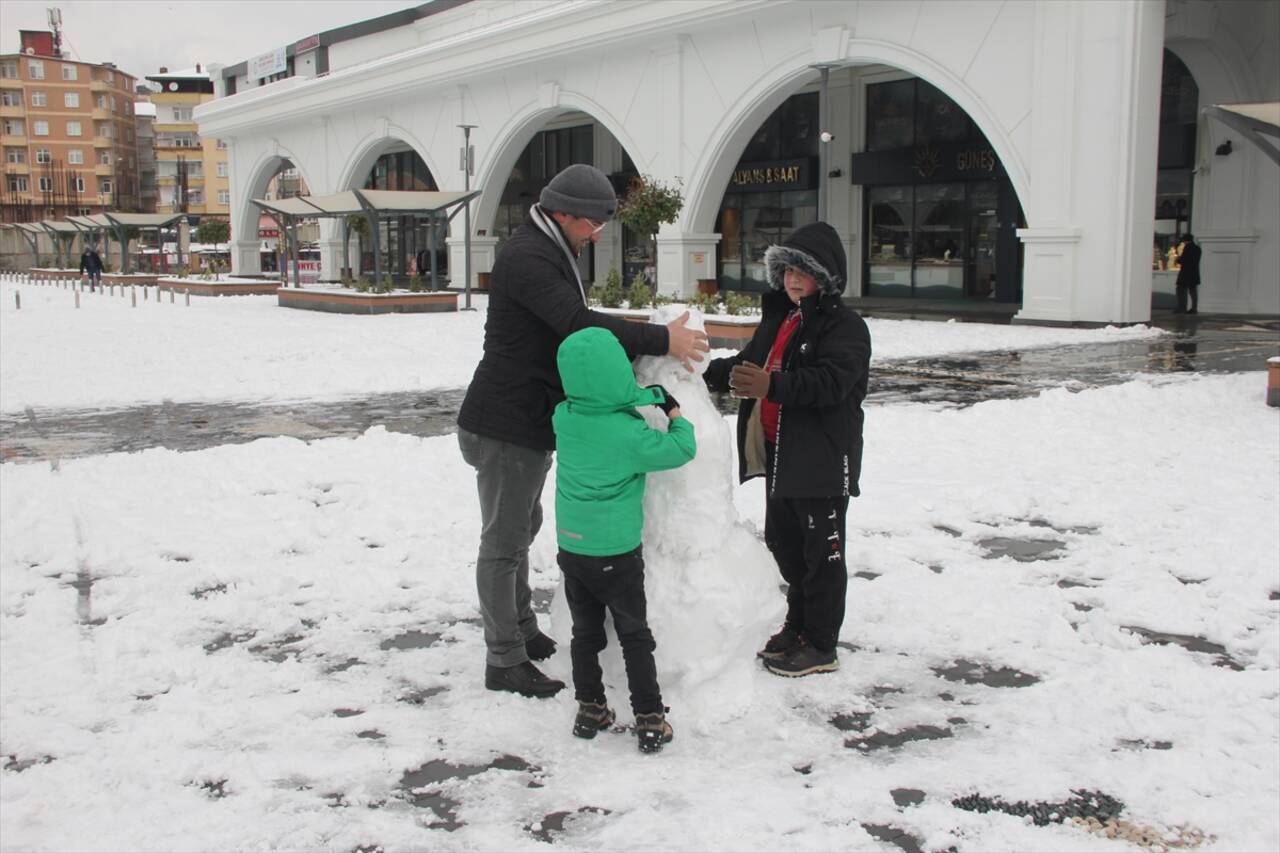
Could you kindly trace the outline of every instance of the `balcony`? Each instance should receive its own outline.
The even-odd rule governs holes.
[[[93,142],[94,148],[112,148],[115,144],[115,140],[107,137],[95,136]]]
[[[96,176],[111,177],[114,171],[113,168],[110,164],[96,164],[94,167],[94,173]]]
[[[0,117],[7,118],[22,118],[25,114],[25,108],[20,105],[0,105]]]
[[[109,109],[95,106],[91,112],[92,118],[96,120],[109,120],[112,118],[112,114]]]
[[[30,175],[29,163],[17,163],[5,162],[3,165],[4,173],[16,175]]]
[[[96,79],[90,81],[90,88],[92,92],[98,92],[107,93],[113,91],[113,86],[105,81]]]

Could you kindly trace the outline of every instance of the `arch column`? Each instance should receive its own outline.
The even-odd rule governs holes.
[[[341,220],[333,218],[319,218],[318,222],[319,230],[319,238],[317,242],[320,256],[320,281],[335,282],[340,281],[342,277],[343,248]]]
[[[234,240],[231,244],[230,258],[232,265],[232,275],[238,275],[249,273],[256,274],[261,273],[260,243],[259,239],[247,240]]]
[[[1036,7],[1031,157],[1035,178],[1025,210],[1029,226],[1016,232],[1025,245],[1023,301],[1014,323],[1149,322],[1152,284],[1150,244],[1154,226],[1154,208],[1165,3],[1159,2],[1096,4],[1083,8],[1076,4],[1044,4]]]
[[[472,235],[471,240],[471,286],[474,291],[478,286],[478,277],[480,273],[487,273],[492,271],[496,258],[498,238],[490,235],[478,236]],[[452,287],[459,288],[463,286],[462,280],[466,254],[464,237],[460,234],[446,238],[449,255],[449,265]]]
[[[716,248],[722,236],[717,233],[698,233],[682,232],[673,226],[664,226],[657,238],[657,292],[663,295],[684,298],[696,292],[698,279],[714,279],[716,275],[715,263]]]

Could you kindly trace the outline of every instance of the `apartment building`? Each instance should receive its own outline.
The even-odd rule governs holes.
[[[227,214],[230,208],[228,168],[225,143],[217,139],[201,137],[192,115],[196,106],[214,98],[214,84],[208,73],[197,64],[194,69],[172,72],[162,67],[159,73],[144,78],[159,88],[149,97],[156,110],[153,125],[157,190],[156,212],[186,212],[195,218],[207,214]]]
[[[139,191],[137,142],[134,124],[135,78],[110,63],[89,63],[71,59],[56,47],[53,32],[22,30],[20,53],[0,55],[0,147],[3,151],[4,178],[0,188],[0,222],[20,222],[96,213],[105,210],[142,211]]]

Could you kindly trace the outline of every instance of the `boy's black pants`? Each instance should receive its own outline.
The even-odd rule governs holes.
[[[638,547],[629,553],[605,557],[583,556],[560,550],[557,561],[565,576],[565,592],[573,623],[570,649],[576,700],[603,704],[605,697],[598,655],[608,644],[604,626],[606,607],[611,614],[623,653],[633,713],[661,713],[664,709],[657,680],[654,654],[656,644],[647,623],[642,549]]]
[[[849,497],[789,498],[772,496],[771,476],[767,488],[765,524],[765,543],[773,555],[788,586],[786,624],[806,637],[809,643],[819,650],[828,651],[835,648],[843,621],[847,586],[847,571],[845,557],[845,526]],[[772,471],[772,453],[768,453],[768,470]]]

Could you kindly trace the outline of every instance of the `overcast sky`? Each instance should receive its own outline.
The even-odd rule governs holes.
[[[72,58],[92,62],[114,61],[121,70],[141,79],[165,66],[173,71],[213,63],[229,65],[330,29],[418,5],[420,0],[174,0],[0,0],[0,53],[17,53],[20,29],[48,30],[46,8],[58,7],[62,14],[63,48]]]

